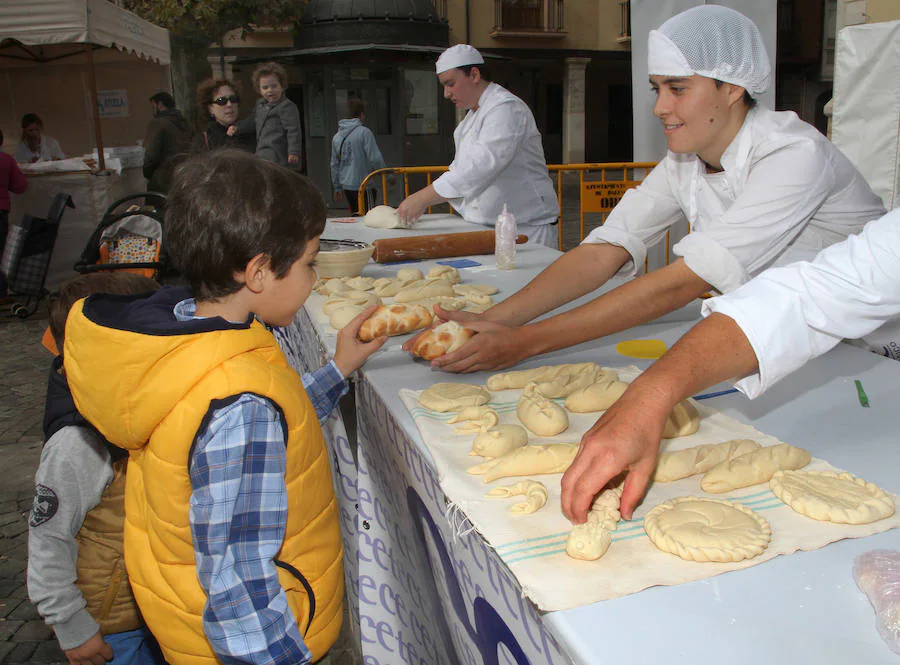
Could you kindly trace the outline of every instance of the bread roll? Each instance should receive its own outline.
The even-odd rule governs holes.
[[[459,348],[474,335],[474,332],[465,328],[453,321],[448,321],[420,335],[411,349],[411,353],[426,360],[431,360],[451,352]]]
[[[379,307],[370,318],[365,321],[360,330],[359,339],[363,341],[369,341],[385,335],[390,336],[403,335],[430,325],[432,321],[432,314],[425,308],[419,305],[395,303],[391,305]]]

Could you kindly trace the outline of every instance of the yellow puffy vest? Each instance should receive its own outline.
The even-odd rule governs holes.
[[[337,509],[326,450],[317,417],[299,376],[288,364],[273,336],[256,321],[249,326],[189,334],[144,334],[97,324],[84,314],[84,300],[73,306],[66,324],[65,364],[69,385],[79,412],[113,443],[130,451],[125,500],[125,557],[132,588],[147,625],[155,635],[170,665],[218,664],[202,628],[202,614],[207,598],[197,578],[189,515],[189,500],[192,493],[189,471],[192,443],[207,414],[242,393],[253,393],[269,399],[281,409],[287,433],[287,461],[285,477],[288,495],[286,537],[276,559],[280,582],[314,661],[322,657],[338,637],[342,616],[343,585],[342,552]]]

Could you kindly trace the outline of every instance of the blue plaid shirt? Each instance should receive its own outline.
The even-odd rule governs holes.
[[[206,428],[197,438],[190,471],[193,492],[190,502],[190,517],[199,581],[208,597],[203,616],[204,631],[213,649],[223,663],[307,664],[312,658],[289,607],[273,561],[284,540],[287,510],[287,492],[284,478],[286,463],[286,438],[276,406],[264,398],[245,393],[226,406],[214,410]],[[349,386],[333,361],[318,370],[301,377],[321,423],[327,418]],[[196,318],[193,298],[177,303],[174,312],[177,319],[183,321]]]

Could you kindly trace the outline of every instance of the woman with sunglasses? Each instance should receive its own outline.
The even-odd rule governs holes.
[[[198,107],[207,111],[209,120],[205,129],[194,137],[192,148],[196,151],[210,150],[223,147],[235,147],[251,152],[255,152],[255,138],[252,134],[248,136],[237,135],[232,137],[227,135],[227,129],[238,120],[240,100],[235,82],[225,79],[207,79],[198,85]]]

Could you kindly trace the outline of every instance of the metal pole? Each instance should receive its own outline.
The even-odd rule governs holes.
[[[92,53],[93,49],[93,45],[89,43],[85,43],[84,48],[86,56],[88,80],[89,86],[90,96],[93,105],[92,112],[94,123],[94,130],[98,153],[99,161],[99,171],[106,171],[105,155],[104,151],[99,114],[99,106],[94,62]]]

